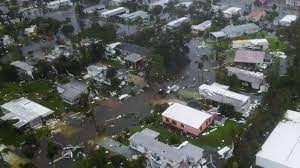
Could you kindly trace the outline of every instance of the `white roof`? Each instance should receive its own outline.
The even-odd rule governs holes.
[[[227,35],[222,31],[216,31],[218,32],[213,32],[209,33],[211,34],[215,37],[217,38],[221,37],[225,37]]]
[[[192,25],[192,29],[202,31],[206,30],[206,29],[211,27],[212,21],[211,20],[207,20],[205,21],[200,24],[196,25]]]
[[[266,167],[270,167],[267,163],[261,160],[267,160],[277,164],[281,167],[299,168],[300,166],[300,113],[295,111],[288,110],[285,116],[285,120],[281,121],[272,132],[266,141],[263,145],[260,151],[256,154],[257,159],[256,164],[260,166]]]
[[[181,17],[181,18],[174,20],[168,23],[167,26],[173,27],[177,27],[181,25],[183,23],[188,21],[190,19],[186,17]]]
[[[120,15],[121,18],[134,19],[138,17],[143,17],[148,15],[148,13],[144,11],[138,11],[131,13],[127,14],[127,13]]]
[[[2,108],[9,112],[0,118],[3,120],[17,119],[20,121],[19,122],[15,124],[17,127],[20,127],[33,120],[40,117],[45,117],[53,113],[53,110],[47,108],[39,104],[27,99],[23,97],[15,100],[13,100],[2,105],[1,104],[1,108]],[[22,124],[18,126],[18,123],[22,123]]]
[[[238,79],[249,82],[253,83],[254,82],[259,83],[259,84],[263,82],[265,78],[265,75],[263,73],[259,72],[250,71],[241,69],[234,67],[226,67],[230,73],[235,74],[238,78]]]
[[[280,21],[281,22],[289,22],[290,23],[296,20],[297,18],[297,16],[295,15],[287,15],[283,17]]]
[[[238,100],[243,102],[247,102],[248,101],[250,97],[245,95],[244,95],[234,92],[228,90],[217,86],[216,85],[212,85],[202,84],[199,88],[199,90],[203,91],[209,95],[215,95],[213,94],[219,95],[233,99]]]
[[[197,129],[208,119],[213,116],[210,114],[204,111],[200,111],[184,105],[178,103],[174,103],[174,104],[167,108],[162,114],[162,116],[175,120],[186,125],[188,125]]]
[[[36,25],[32,25],[28,28],[25,28],[25,33],[31,33],[35,32],[35,30],[37,26]]]
[[[125,7],[120,7],[110,10],[108,10],[100,14],[105,15],[110,15],[116,13],[124,11],[122,10],[126,10],[126,9]]]
[[[235,14],[241,10],[241,8],[235,7],[231,7],[223,11],[223,13],[228,14]]]

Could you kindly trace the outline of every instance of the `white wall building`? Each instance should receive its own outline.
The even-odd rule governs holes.
[[[70,5],[70,6],[74,4],[69,0],[54,0],[56,1],[52,1],[48,3],[47,4],[47,8],[52,9],[56,9],[60,7],[61,6],[63,6]]]
[[[239,112],[243,113],[249,109],[250,103],[250,97],[245,95],[240,94],[235,92],[233,92],[223,87],[219,87],[218,85],[211,84],[213,85],[202,84],[199,88],[199,93],[206,99],[221,103],[228,104],[232,105],[237,112]]]
[[[105,66],[91,65],[87,67],[87,74],[82,78],[87,79],[89,79],[87,78],[93,79],[98,82],[100,83],[104,83],[108,85],[111,85],[111,80],[109,79],[107,79],[107,74],[108,68]]]
[[[125,13],[129,13],[129,9],[128,9],[124,7],[119,7],[111,10],[107,10],[107,11],[101,13],[101,16],[105,18],[108,18],[114,16],[120,15]]]
[[[285,117],[281,122],[279,122],[261,148],[261,149],[256,155],[256,165],[265,168],[299,168],[300,166],[300,113],[295,111],[287,110]]]
[[[245,70],[234,67],[226,67],[228,71],[228,75],[230,76],[232,75],[236,75],[239,80],[241,80],[244,85],[246,85],[250,84],[253,89],[260,89],[264,90],[266,88],[264,87],[265,81],[265,76],[264,74],[260,72],[256,72],[250,71]]]
[[[235,15],[239,15],[241,11],[241,8],[235,7],[231,7],[223,11],[224,17],[226,18],[230,18]]]
[[[166,25],[166,29],[167,29],[171,30],[176,29],[183,25],[185,23],[187,23],[191,20],[187,17],[181,17],[181,18],[174,20],[170,22]]]
[[[294,22],[296,21],[297,17],[296,15],[287,15],[285,16],[281,19],[278,21],[278,25],[283,26],[289,26]],[[276,26],[276,23],[275,24]]]
[[[212,22],[211,20],[207,20],[205,21],[200,24],[196,25],[192,25],[191,28],[193,33],[198,34],[201,32],[202,32],[211,27]]]
[[[143,19],[141,20],[146,20],[150,18],[150,17],[147,12],[141,11],[137,11],[132,13],[127,14],[127,13],[120,15],[120,18],[124,19],[126,21],[135,21],[139,18]]]
[[[269,45],[268,41],[266,40],[268,39],[248,39],[246,40],[233,40],[232,43],[232,48],[237,49],[243,49],[241,48],[247,49],[260,50],[264,50],[268,49]]]
[[[173,168],[186,167],[201,167],[200,162],[203,156],[203,149],[198,147],[191,144],[186,141],[177,147],[172,147],[155,139],[159,136],[159,133],[155,131],[146,128],[142,131],[136,133],[129,138],[130,143],[130,147],[145,155],[148,159],[151,167],[155,167],[164,168],[169,167]]]
[[[42,122],[42,120],[46,118],[54,112],[54,111],[34,102],[23,97],[23,98],[16,99],[1,105],[1,110],[4,114],[5,115],[1,117],[1,120],[13,120],[17,119],[19,121],[14,124],[15,127],[21,129],[19,128],[25,129],[36,126],[37,125]]]
[[[171,0],[157,0],[159,1],[155,1],[149,4],[148,5],[149,10],[151,10],[156,6],[160,6],[164,9],[166,6],[170,1]]]

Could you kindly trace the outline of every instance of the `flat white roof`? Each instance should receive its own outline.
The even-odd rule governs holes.
[[[27,99],[23,97],[22,98],[16,99],[1,105],[1,109],[2,108],[9,112],[9,113],[1,117],[1,119],[19,119],[19,122],[15,124],[17,124],[20,122],[24,123],[22,126],[27,123],[37,118],[41,117],[45,117],[53,113],[54,111],[39,104]]]
[[[212,85],[202,84],[199,88],[199,90],[201,90],[205,92],[206,94],[211,95],[211,96],[217,94],[215,95],[220,95],[226,97],[237,100],[244,102],[246,102],[248,101],[250,97],[245,95],[244,95],[234,92],[231,91],[217,86],[216,85]]]
[[[162,116],[175,120],[186,125],[188,125],[197,129],[208,119],[213,116],[212,115],[204,111],[200,111],[195,109],[178,103],[174,103],[174,104],[168,107],[162,114]]]
[[[280,167],[300,168],[300,113],[295,111],[288,110],[283,121],[279,122],[275,129],[272,132],[266,141],[263,145],[260,151],[256,154],[257,159],[256,164],[260,166],[269,167],[269,165],[263,165],[267,163],[260,160],[262,159],[270,161],[274,163],[280,164]]]
[[[196,30],[203,31],[206,29],[211,27],[212,21],[211,20],[207,20],[205,21],[200,24],[196,25],[192,25],[192,29]]]
[[[280,21],[281,22],[292,22],[296,20],[297,18],[297,16],[295,15],[287,15],[283,17]]]
[[[189,20],[189,18],[185,17],[181,17],[181,18],[174,20],[168,23],[167,26],[174,27],[176,27]]]
[[[230,14],[234,14],[240,11],[241,9],[242,8],[235,7],[231,7],[223,11],[223,13]]]
[[[105,15],[110,15],[115,13],[120,12],[124,10],[125,10],[127,9],[123,7],[119,7],[111,10],[108,10],[100,14]]]

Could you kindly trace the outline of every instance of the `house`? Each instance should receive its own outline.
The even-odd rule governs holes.
[[[278,21],[274,21],[275,26],[276,25],[285,26],[289,26],[294,22],[297,20],[297,16],[295,15],[287,15],[285,16],[277,22]]]
[[[197,136],[200,134],[210,126],[214,121],[214,114],[204,111],[197,110],[193,108],[177,103],[174,103],[174,104],[168,107],[162,114],[162,119],[164,123],[170,125],[179,129],[183,131],[184,132]]]
[[[53,50],[52,49],[50,53],[46,55],[46,60],[50,62],[51,62],[58,58],[62,56],[68,57],[71,56],[71,52],[69,47],[64,45],[56,45]]]
[[[211,100],[216,102],[225,104],[229,104],[234,107],[234,109],[238,112],[239,112],[243,113],[249,109],[250,103],[250,97],[245,95],[244,95],[228,90],[228,88],[219,86],[221,85],[217,85],[211,84],[212,85],[202,84],[199,88],[199,92],[201,96],[202,96],[206,99]]]
[[[50,117],[53,113],[54,111],[45,107],[26,98],[22,97],[23,98],[16,99],[1,105],[1,110],[3,114],[4,112],[4,116],[1,117],[1,120],[5,121],[10,120],[19,120],[13,125],[17,128],[23,130],[34,127],[39,124],[44,120]]]
[[[57,9],[62,6],[69,6],[67,5],[71,6],[74,4],[69,0],[56,0],[54,1],[48,2],[47,4],[47,8],[52,9]]]
[[[142,5],[148,5],[157,1],[159,0],[142,0]]]
[[[59,92],[62,99],[67,103],[73,105],[79,102],[81,95],[89,93],[88,92],[87,88],[89,87],[85,84],[81,82],[76,80],[72,80],[71,82],[65,84],[59,85],[57,87],[58,92]]]
[[[116,51],[120,52],[121,54],[121,55],[125,56],[135,53],[141,55],[145,55],[145,56],[150,54],[151,52],[150,50],[144,47],[139,46],[139,45],[128,43],[119,43],[121,44],[116,43],[114,47]]]
[[[144,68],[144,61],[145,57],[139,54],[133,53],[128,55],[124,58],[124,59],[126,63],[127,67],[132,67],[134,69],[140,69]]]
[[[25,35],[31,36],[32,35],[36,35],[37,26],[36,25],[32,25],[28,28],[27,29],[26,27],[24,31]]]
[[[109,2],[109,6],[119,6],[123,3],[129,1],[127,0],[110,0]]]
[[[250,85],[253,89],[263,90],[266,88],[264,87],[265,81],[265,76],[263,73],[259,72],[255,72],[241,69],[234,67],[226,67],[228,71],[228,75],[230,76],[232,75],[236,75],[239,80],[243,82],[241,83],[246,86]]]
[[[111,85],[111,80],[107,78],[107,76],[108,68],[105,66],[93,65],[91,65],[87,67],[87,74],[82,78],[87,79],[92,79],[99,83],[104,83],[108,85]]]
[[[264,50],[268,49],[269,45],[268,41],[266,40],[268,39],[247,39],[245,40],[233,40],[232,43],[232,48],[237,49],[243,49],[260,50]]]
[[[31,65],[25,62],[21,61],[13,61],[15,62],[11,62],[10,65],[11,65],[18,68],[19,70],[19,72],[24,73],[31,77],[32,78],[33,78],[33,74],[32,73],[34,69],[34,66]]]
[[[124,7],[120,7],[110,10],[105,11],[100,14],[103,18],[107,18],[120,15],[125,13],[129,13],[129,9],[128,9]]]
[[[236,15],[240,15],[241,9],[242,8],[235,7],[231,7],[223,11],[223,14],[225,18],[231,18]]]
[[[158,0],[156,1],[155,1],[149,4],[148,6],[149,12],[151,10],[156,6],[160,6],[164,9],[170,1],[171,0]]]
[[[142,131],[136,133],[129,138],[130,146],[133,149],[139,152],[148,158],[149,162],[151,166],[149,167],[161,167],[159,168],[168,167],[172,168],[187,167],[202,167],[200,162],[203,156],[204,149],[193,145],[186,141],[177,147],[173,147],[161,142],[157,140],[159,133],[155,131],[146,128]]]
[[[192,32],[193,34],[198,35],[207,29],[211,27],[212,22],[211,20],[207,20],[203,22],[202,23],[197,25],[193,25],[191,26]]]
[[[293,7],[300,7],[300,0],[285,0],[285,4],[288,6]]]
[[[279,122],[268,137],[264,144],[262,146],[260,150],[256,155],[256,165],[260,167],[267,168],[299,168],[300,166],[300,126],[300,113],[296,111],[287,110],[287,111],[283,120]]]
[[[233,38],[241,36],[248,34],[250,34],[258,32],[260,29],[256,24],[252,23],[248,23],[248,24],[239,25],[235,26],[234,25],[230,25],[224,28],[217,32],[211,32],[210,34],[210,38],[212,39],[216,39],[216,40],[220,39],[229,38]]]
[[[174,20],[170,22],[166,25],[166,29],[171,30],[172,30],[176,29],[180,27],[184,24],[190,22],[190,19],[186,17],[181,17],[181,18]]]
[[[143,20],[149,20],[150,18],[150,17],[147,12],[141,11],[137,11],[132,13],[127,14],[127,13],[120,15],[120,19],[121,18],[125,21],[135,21],[139,19],[139,18]]]
[[[182,2],[177,4],[176,3],[175,7],[180,8],[187,10],[189,10],[191,7],[193,3],[194,2]]]
[[[239,64],[248,65],[252,65],[256,66],[264,64],[267,60],[265,58],[265,52],[258,51],[242,50],[237,50],[235,54],[234,62]]]
[[[264,11],[259,9],[254,9],[256,10],[251,11],[249,15],[246,17],[248,21],[258,22],[262,20],[262,18],[265,16],[265,12]]]
[[[105,49],[105,56],[108,57],[112,57],[117,53],[115,49],[117,49],[115,48],[121,44],[121,42],[116,42],[114,43],[108,44]]]
[[[101,13],[104,9],[105,11],[105,6],[100,4],[96,5],[90,6],[84,9],[83,8],[83,13],[88,14],[92,14],[96,12],[97,13]]]
[[[4,35],[1,39],[1,41],[4,47],[7,47],[13,45],[15,41],[12,37],[8,35]]]

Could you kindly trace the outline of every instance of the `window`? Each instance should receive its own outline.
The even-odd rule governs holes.
[[[166,120],[164,121],[169,122],[169,119],[167,118],[164,119]]]
[[[172,122],[173,125],[177,125],[175,121],[173,119]]]
[[[202,130],[202,126],[201,125],[200,130]]]
[[[184,126],[185,125],[181,124],[181,127],[184,128]]]

